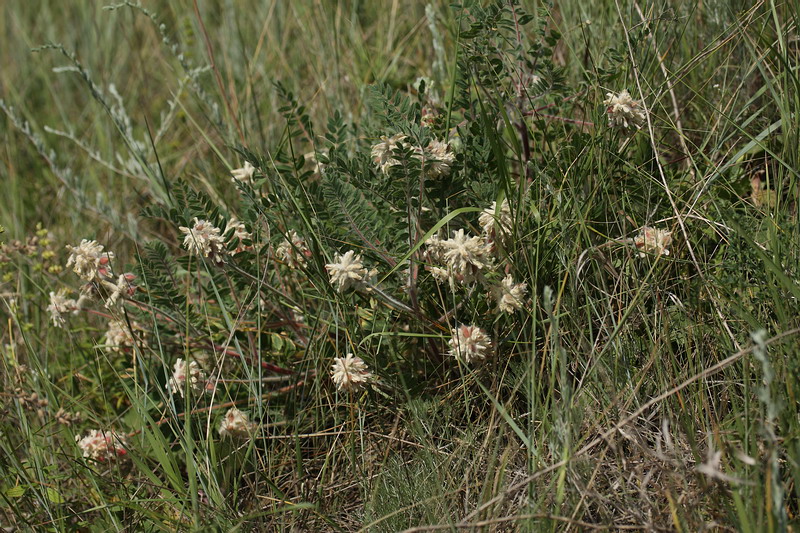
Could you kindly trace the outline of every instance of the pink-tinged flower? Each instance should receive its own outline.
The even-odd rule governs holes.
[[[311,252],[307,245],[305,240],[299,236],[295,230],[289,230],[287,237],[282,243],[278,245],[275,251],[276,256],[291,268],[297,268],[306,265],[307,259],[311,257]]]
[[[454,357],[468,364],[475,363],[479,363],[485,360],[488,356],[487,352],[492,349],[492,342],[488,335],[478,326],[470,326],[462,325],[452,330],[452,337],[448,342],[450,349],[449,354]]]
[[[179,227],[180,231],[185,234],[183,245],[188,251],[207,257],[216,262],[224,262],[224,258],[227,253],[224,240],[219,229],[208,221],[194,217],[194,224],[191,228],[187,227]]]
[[[343,391],[357,390],[369,382],[374,379],[374,375],[369,371],[367,365],[361,358],[349,353],[343,358],[334,358],[334,363],[331,369],[331,377],[338,390]]]
[[[649,253],[653,253],[657,255],[669,255],[668,247],[672,242],[672,232],[665,230],[645,226],[640,229],[639,235],[634,238],[634,244],[640,251],[638,256],[644,257]]]
[[[404,143],[407,137],[403,134],[398,133],[391,137],[381,136],[381,141],[373,146],[371,150],[373,161],[380,170],[385,174],[388,172],[391,167],[400,162],[393,156],[393,153],[399,143]]]
[[[184,397],[187,387],[187,379],[188,381],[188,389],[195,394],[201,394],[208,391],[208,379],[202,370],[195,361],[188,362],[179,358],[174,365],[174,370],[172,376],[167,384],[167,388],[174,393],[179,393],[181,397]]]
[[[95,241],[83,239],[78,246],[74,246],[67,245],[70,255],[66,264],[67,268],[72,267],[74,272],[83,279],[90,282],[98,280],[106,279],[110,277],[110,261],[114,259],[114,254],[110,252],[103,252],[103,246]]]
[[[250,422],[248,415],[236,408],[231,408],[226,413],[221,422],[219,429],[219,433],[222,438],[229,437],[233,439],[248,439],[252,437],[257,426],[255,423]]]
[[[95,430],[91,430],[88,435],[82,438],[79,435],[75,437],[78,447],[83,451],[83,457],[90,458],[99,462],[106,462],[110,460],[123,459],[128,453],[129,444],[126,436],[112,431]]]

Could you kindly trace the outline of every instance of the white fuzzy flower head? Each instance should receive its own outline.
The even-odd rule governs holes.
[[[173,374],[166,387],[173,393],[179,393],[181,397],[184,397],[187,387],[188,380],[188,389],[195,394],[201,394],[207,391],[208,379],[202,370],[195,361],[187,362],[180,358],[175,362]]]
[[[491,207],[483,210],[479,217],[479,223],[488,239],[494,241],[511,235],[513,224],[512,216],[510,206],[508,200],[504,199],[498,211],[496,201],[492,203]]]
[[[311,256],[311,252],[308,247],[304,239],[299,236],[294,230],[289,230],[287,237],[275,250],[276,256],[291,268],[296,268],[306,265],[306,260]]]
[[[339,292],[343,292],[352,286],[359,286],[366,280],[369,274],[361,262],[361,257],[351,250],[342,255],[336,254],[335,258],[333,263],[326,264],[325,267],[330,276],[330,281],[332,285],[336,286]]]
[[[199,219],[195,216],[193,227],[179,227],[180,231],[185,234],[183,246],[189,251],[209,258],[217,262],[223,262],[226,253],[225,244],[220,229],[216,227],[208,221]]]
[[[497,304],[499,311],[510,314],[522,308],[527,291],[527,284],[523,283],[515,284],[513,278],[510,274],[503,279],[501,283],[493,288],[492,292]]]
[[[478,326],[470,326],[462,325],[452,330],[452,337],[448,342],[450,349],[449,354],[454,357],[468,364],[475,363],[479,363],[485,360],[488,355],[487,352],[491,350],[492,344],[491,340],[487,334]]]
[[[126,323],[120,320],[111,320],[107,327],[105,349],[111,352],[121,353],[127,348],[134,346],[134,340],[131,332]],[[135,328],[136,323],[132,323]]]
[[[653,253],[656,255],[669,255],[668,247],[672,242],[672,232],[665,230],[644,226],[639,230],[639,234],[634,239],[634,244],[640,251],[638,256],[644,257],[649,253]]]
[[[369,371],[367,365],[361,358],[350,353],[343,358],[334,358],[334,363],[331,369],[331,377],[338,390],[343,391],[354,391],[360,389],[374,378],[373,374]]]
[[[399,143],[404,143],[407,137],[403,134],[398,133],[391,137],[381,136],[381,142],[372,146],[371,153],[373,161],[376,165],[383,173],[387,173],[392,166],[400,163],[397,159],[393,157],[393,152]]]
[[[468,235],[461,229],[454,232],[451,239],[441,241],[439,245],[443,251],[442,256],[448,269],[458,281],[465,284],[470,283],[479,278],[481,271],[492,266],[492,261],[489,247],[481,237]]]
[[[236,408],[232,408],[227,411],[222,420],[219,429],[219,433],[222,438],[229,437],[233,439],[247,439],[251,438],[257,426],[255,423],[250,422],[248,415]]]
[[[72,267],[74,272],[83,279],[90,282],[99,279],[104,279],[110,276],[110,261],[113,260],[114,254],[110,252],[103,252],[104,247],[95,241],[83,239],[78,246],[74,246],[66,245],[70,253],[66,266],[68,268]]]
[[[69,291],[63,288],[56,292],[50,292],[50,304],[46,310],[50,313],[52,322],[55,327],[62,327],[66,322],[63,315],[78,308],[78,303],[73,299],[65,298]]]
[[[432,140],[428,145],[426,154],[430,161],[429,175],[434,178],[449,175],[451,167],[455,161],[455,155],[452,151],[448,143],[436,140]]]
[[[641,128],[647,121],[646,115],[640,102],[633,99],[627,90],[624,90],[618,94],[606,93],[606,99],[603,103],[607,106],[607,112],[609,119],[609,126],[619,128],[624,130],[637,129]]]
[[[121,459],[125,458],[128,452],[128,442],[126,436],[112,431],[91,430],[88,435],[82,438],[76,434],[76,442],[83,453],[83,457],[90,458],[99,462],[106,462],[110,460]]]
[[[254,173],[256,169],[249,161],[245,161],[244,165],[242,168],[231,170],[232,180],[234,183],[241,182],[252,184],[252,180]]]

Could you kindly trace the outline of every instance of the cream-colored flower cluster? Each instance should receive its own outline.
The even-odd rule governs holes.
[[[276,247],[275,254],[278,258],[291,268],[297,268],[306,266],[307,259],[311,257],[311,252],[307,245],[305,240],[299,236],[295,230],[288,230],[287,238]]]
[[[241,182],[249,184],[252,184],[253,176],[255,172],[255,168],[249,161],[245,161],[244,166],[241,168],[235,169],[231,171],[232,179],[233,183]]]
[[[451,146],[446,142],[435,140],[431,140],[424,150],[419,145],[413,148],[415,158],[425,161],[428,168],[428,176],[434,178],[449,175],[456,158]],[[374,163],[384,174],[388,174],[389,170],[399,163],[395,151],[400,144],[406,144],[407,136],[403,134],[396,134],[390,137],[382,136],[381,141],[373,146],[371,152]]]
[[[67,298],[69,291],[63,288],[56,292],[50,292],[50,303],[47,308],[54,326],[58,327],[62,327],[65,325],[66,321],[63,315],[78,310],[78,303],[75,299]]]
[[[66,264],[67,268],[71,268],[78,276],[86,281],[91,282],[110,278],[110,263],[114,257],[113,252],[104,252],[104,247],[96,241],[83,239],[79,245],[75,246],[66,245],[70,255]]]
[[[496,201],[492,203],[491,207],[484,209],[479,216],[479,222],[488,243],[494,244],[495,242],[504,240],[511,236],[513,227],[513,222],[510,205],[507,199],[504,199],[499,208]]]
[[[222,438],[230,438],[236,440],[244,440],[252,438],[258,426],[249,420],[249,416],[244,412],[235,407],[228,410],[221,421],[218,432]]]
[[[672,231],[659,229],[648,226],[644,226],[639,230],[639,234],[634,239],[634,244],[640,251],[638,256],[644,257],[649,253],[657,255],[663,255],[667,256],[671,253],[668,248],[672,242]]]
[[[240,221],[235,217],[233,217],[227,222],[223,235],[228,235],[231,231],[231,242],[236,241],[237,245],[232,254],[237,254],[247,249],[243,241],[248,241],[252,240],[252,234],[248,232],[244,223]]]
[[[450,355],[465,363],[470,364],[483,362],[488,356],[492,348],[492,342],[489,336],[480,327],[472,325],[461,325],[456,328],[452,329],[452,337],[448,342],[450,349]]]
[[[105,300],[105,308],[110,309],[115,308],[124,296],[132,295],[136,289],[133,283],[135,275],[131,273],[126,273],[115,276],[111,265],[115,255],[111,252],[104,252],[104,247],[95,241],[83,239],[78,246],[66,246],[70,253],[67,263],[67,268],[72,268],[77,275],[88,283],[82,288],[80,297],[77,301],[65,298],[64,294],[51,295],[51,304],[48,308],[55,326],[63,325],[63,313],[68,309],[75,312],[83,308],[87,301],[91,300],[93,296],[102,296]]]
[[[606,94],[606,99],[603,103],[607,106],[607,113],[609,121],[609,126],[624,130],[639,129],[646,123],[647,117],[642,105],[639,101],[633,99],[627,90],[624,90],[617,94],[610,92]]]
[[[231,256],[247,249],[244,242],[252,239],[252,234],[248,232],[244,223],[233,217],[227,222],[223,232],[209,221],[194,216],[194,224],[190,227],[180,226],[179,230],[184,234],[183,246],[190,252],[208,258],[215,263],[220,264],[224,263],[229,254],[224,235],[230,235],[230,243],[236,242],[236,247]]]
[[[524,299],[527,293],[527,283],[515,283],[512,276],[509,274],[504,278],[500,284],[496,285],[492,288],[492,293],[497,304],[498,309],[502,312],[510,314],[522,308],[524,304]]]
[[[112,431],[96,430],[92,430],[84,437],[76,436],[76,441],[78,446],[82,452],[84,457],[100,462],[125,458],[128,452],[129,444],[126,436]]]
[[[334,358],[334,363],[331,370],[331,377],[338,390],[343,391],[354,391],[359,389],[373,380],[374,376],[368,369],[367,365],[361,358],[350,353],[343,358]]]
[[[134,346],[134,338],[132,332],[128,327],[127,323],[122,320],[113,319],[109,321],[106,336],[105,348],[110,352],[121,353],[126,349]],[[135,322],[130,322],[135,330],[140,326]]]
[[[205,374],[195,361],[188,362],[179,357],[174,365],[173,375],[167,383],[167,387],[173,394],[178,393],[183,398],[187,389],[193,394],[202,394],[209,391],[209,381]]]
[[[463,229],[455,231],[452,238],[444,240],[434,235],[426,243],[426,250],[423,257],[427,263],[426,268],[439,283],[449,282],[452,286],[457,282],[462,285],[486,281],[485,275],[497,267],[494,259],[496,250],[495,242],[506,239],[511,235],[513,219],[508,201],[504,200],[499,207],[495,201],[490,208],[484,209],[478,219],[483,231],[481,236],[467,235]],[[492,288],[492,293],[495,297],[500,311],[510,313],[521,308],[528,286],[524,283],[516,284],[511,275],[507,275],[500,284]]]
[[[463,285],[473,283],[482,278],[484,272],[493,267],[493,259],[491,255],[491,249],[483,238],[466,234],[464,229],[454,231],[452,239],[443,239],[433,236],[427,242],[424,257],[430,265],[429,270],[439,282],[457,282]]]
[[[335,286],[339,292],[343,292],[352,287],[361,287],[371,275],[363,265],[360,255],[351,250],[342,255],[336,254],[333,262],[325,265],[330,277],[330,283]]]
[[[187,227],[182,226],[178,229],[185,235],[183,245],[188,251],[209,258],[215,262],[224,262],[227,254],[224,239],[219,228],[215,227],[211,222],[195,217],[193,227]]]

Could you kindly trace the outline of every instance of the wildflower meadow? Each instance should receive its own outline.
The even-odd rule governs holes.
[[[0,525],[3,531],[492,531],[797,531],[800,523],[800,243],[800,4],[795,0],[588,0],[92,1],[8,0],[0,3],[0,182]]]

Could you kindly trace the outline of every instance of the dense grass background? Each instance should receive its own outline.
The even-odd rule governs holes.
[[[239,332],[268,330],[270,339],[241,339],[298,373],[290,379],[268,381],[247,371],[251,415],[262,423],[261,436],[239,450],[216,438],[216,408],[179,419],[182,409],[163,398],[163,386],[175,347],[161,346],[136,365],[100,350],[106,321],[94,314],[68,330],[54,329],[45,310],[50,290],[77,284],[65,270],[65,245],[93,237],[115,252],[121,265],[137,264],[147,242],[161,240],[177,252],[181,239],[173,224],[141,215],[142,208],[171,203],[168,183],[178,178],[234,214],[246,203],[228,176],[243,161],[239,146],[268,160],[289,142],[279,83],[293,93],[320,133],[336,111],[342,113],[353,152],[376,141],[378,120],[370,109],[370,84],[380,83],[405,94],[421,74],[436,80],[448,109],[458,54],[473,53],[457,31],[461,15],[444,2],[156,2],[108,10],[100,2],[1,2],[0,62],[3,109],[0,218],[6,243],[25,242],[4,249],[0,485],[2,525],[13,529],[96,530],[437,530],[564,530],[609,529],[781,531],[797,525],[800,436],[796,383],[800,369],[800,226],[798,222],[800,51],[797,2],[559,1],[542,13],[537,2],[522,3],[535,18],[519,37],[527,46],[538,41],[537,24],[563,34],[548,56],[563,72],[567,100],[553,117],[531,117],[530,187],[515,179],[525,158],[513,126],[485,127],[480,135],[504,149],[497,174],[480,174],[446,199],[454,205],[485,207],[503,191],[520,207],[510,253],[517,278],[528,281],[532,304],[525,314],[491,324],[504,338],[505,356],[480,372],[421,361],[425,347],[379,305],[305,288],[293,294],[318,321],[305,347],[287,331],[248,321]],[[336,395],[327,377],[336,339],[369,337],[370,364],[386,383],[362,396]],[[81,459],[73,437],[100,426],[132,433],[132,461],[123,468],[98,465]],[[605,126],[604,93],[625,88],[645,100],[652,122],[629,140]],[[628,240],[645,223],[674,230],[671,256],[639,258]],[[223,311],[207,303],[203,328],[225,330],[246,304]],[[317,228],[314,264],[328,262],[340,243]],[[82,413],[83,421],[65,426],[54,419],[58,408]],[[298,155],[315,152],[315,145],[297,136]],[[292,207],[277,204],[281,222],[297,216]],[[489,90],[475,92],[486,107],[496,104]],[[279,198],[302,194],[272,183]],[[433,334],[410,320],[410,333]],[[476,226],[474,213],[454,228]],[[456,303],[442,296],[442,311]],[[241,399],[241,391],[218,402]]]

